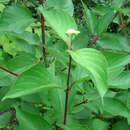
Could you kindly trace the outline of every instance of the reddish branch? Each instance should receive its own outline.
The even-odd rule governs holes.
[[[128,1],[129,0],[125,0],[121,3],[123,4],[120,6],[121,9],[124,5],[125,7],[125,5]],[[118,16],[119,12],[117,11],[114,16],[111,22]]]
[[[123,16],[120,12],[121,25],[120,25],[124,35],[125,37],[125,26],[123,18]],[[130,64],[126,65],[126,69],[129,70],[129,65]]]
[[[65,125],[66,124],[67,114],[68,103],[69,89],[69,85],[70,77],[71,65],[72,59],[70,55],[69,58],[69,65],[67,79],[67,87],[66,92],[65,105],[65,111],[63,117],[63,124]]]
[[[75,81],[72,81],[71,86],[70,84],[70,89],[72,89],[72,88],[75,83]]]
[[[93,40],[88,47],[89,48],[90,48],[97,42],[98,38],[98,37],[97,35],[95,39],[93,36],[92,34],[92,36]]]
[[[125,25],[123,20],[123,16],[120,12],[121,24],[122,25],[120,25],[124,35],[125,35]]]
[[[56,124],[56,130],[59,130],[59,128]]]
[[[68,68],[65,67],[61,69],[62,72],[66,70]]]
[[[18,74],[11,71],[1,66],[0,65],[0,69],[1,69],[7,72],[8,73],[9,73],[17,77],[18,77]]]
[[[45,41],[45,28],[44,21],[44,17],[45,16],[41,15],[41,25],[42,31],[42,35],[43,49],[43,56],[45,64],[46,64],[46,54]],[[44,0],[40,0],[40,4],[43,5],[44,4]]]
[[[87,100],[83,100],[83,101],[79,103],[74,105],[76,107],[80,105],[88,103],[87,102]]]

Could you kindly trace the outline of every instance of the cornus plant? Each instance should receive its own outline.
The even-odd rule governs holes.
[[[129,1],[125,0],[93,0],[89,1],[81,0],[34,0],[30,1],[26,0],[0,0],[0,129],[3,130],[130,130],[130,50],[129,25],[130,17]]]

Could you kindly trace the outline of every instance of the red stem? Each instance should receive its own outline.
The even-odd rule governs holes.
[[[43,49],[43,56],[45,64],[46,64],[46,54],[45,41],[45,30],[44,17],[45,16],[41,15],[41,25],[42,31],[42,35]],[[45,4],[44,3],[44,0],[40,0],[41,5]]]
[[[69,89],[70,73],[71,71],[71,67],[72,59],[70,55],[69,58],[69,65],[67,79],[67,87],[66,91],[65,104],[65,111],[63,117],[63,124],[65,125],[66,124],[67,116],[68,103]]]
[[[124,35],[125,35],[125,25],[123,20],[123,16],[120,12],[121,24],[122,25],[120,25]]]
[[[59,128],[60,127],[56,126],[56,130],[59,130]]]
[[[129,70],[129,64],[126,65],[126,70]]]
[[[17,77],[18,77],[18,74],[15,73],[1,66],[0,65],[0,69],[1,69]]]
[[[91,48],[97,41],[98,40],[98,36],[95,37],[97,38],[93,38],[93,40],[88,47],[89,48]]]
[[[119,12],[117,10],[111,22],[110,23],[118,16]],[[128,1],[129,0],[125,0],[121,3],[123,4],[119,7],[122,8]]]
[[[123,16],[120,12],[121,25],[120,25],[124,35],[125,37],[125,25],[123,20]],[[130,64],[126,65],[126,70],[129,70],[129,65]]]

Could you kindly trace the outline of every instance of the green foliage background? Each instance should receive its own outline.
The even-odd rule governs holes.
[[[130,48],[130,8],[129,10],[130,0],[55,0],[45,0],[42,7],[40,0],[0,0],[0,129],[3,130],[81,130],[130,130]],[[44,16],[45,29],[41,25],[41,16]],[[62,120],[66,117],[62,115],[66,112],[67,113],[66,124]],[[65,110],[67,101],[67,111]],[[65,98],[68,93],[68,99]],[[43,42],[45,37],[45,45]],[[70,75],[68,72],[70,69]],[[43,51],[45,49],[46,53]]]

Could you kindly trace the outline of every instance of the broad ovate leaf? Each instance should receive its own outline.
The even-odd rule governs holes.
[[[13,98],[19,97],[27,95],[41,91],[45,89],[51,89],[58,88],[60,87],[59,82],[56,77],[52,76],[52,74],[50,74],[44,66],[43,64],[38,64],[36,65],[30,69],[20,75],[16,81],[15,85],[11,87],[11,88],[4,98],[2,99]]]
[[[99,119],[93,119],[88,122],[90,130],[108,130],[109,124],[105,121],[103,121]]]
[[[67,36],[66,33],[69,29],[72,29],[77,30],[77,26],[74,19],[67,13],[60,9],[48,9],[50,10],[44,9],[42,7],[38,10],[40,10],[44,16],[45,19],[52,29],[57,33],[59,37],[67,43],[70,42],[70,37]]]
[[[19,5],[13,5],[8,7],[3,11],[3,12],[0,18],[0,31],[7,31],[20,32],[24,31],[26,27],[32,23],[33,22],[35,21],[33,20],[31,12],[26,8]]]
[[[39,115],[41,114],[34,114],[27,112],[26,112],[21,109],[17,107],[15,107],[16,109],[16,117],[19,123],[19,126],[21,130],[39,130],[37,129],[41,130],[45,130],[44,129],[46,130],[49,129],[47,130],[51,129],[51,128],[47,122]]]
[[[123,67],[129,63],[130,63],[130,55],[120,52],[122,53],[120,53],[113,51],[104,51],[103,53],[105,56],[108,62],[108,66],[109,72],[114,70],[115,69]]]
[[[74,61],[75,61],[85,69],[86,69],[88,73],[89,72],[93,81],[94,82],[101,97],[103,97],[107,90],[107,62],[105,58],[100,51],[98,51],[94,49],[89,48],[85,48],[83,49],[77,50],[76,52],[70,51],[69,52]]]
[[[80,121],[76,119],[71,115],[68,115],[67,122],[67,124],[66,125],[60,124],[57,125],[59,126],[65,130],[90,130],[87,123],[85,122]]]
[[[97,31],[98,35],[99,35],[107,30],[108,26],[111,22],[114,16],[115,15],[113,10],[108,11],[104,16],[103,16],[99,19],[97,27]]]
[[[0,0],[0,3],[5,4],[6,4],[11,0]]]
[[[126,119],[130,119],[130,111],[126,105],[124,103],[117,99],[111,98],[104,98],[104,111],[105,111],[115,116],[122,116],[128,118]]]
[[[111,88],[125,89],[126,89],[130,88],[130,71],[125,71],[123,72],[115,78],[110,81],[109,84]]]
[[[126,121],[122,120],[121,121],[117,121],[119,122],[113,124],[112,126],[112,130],[130,130],[130,127]]]
[[[103,33],[97,42],[97,44],[100,48],[105,49],[114,50],[122,52],[122,51],[126,52],[130,52],[130,38],[125,36],[119,35],[121,34],[108,33],[104,33],[104,35]]]
[[[73,16],[74,8],[74,6],[72,0],[48,0],[47,3],[47,4],[49,7],[53,7],[59,9],[61,9],[65,11],[70,15]]]
[[[97,23],[98,22],[95,14],[82,2],[83,7],[84,11],[83,9],[85,18],[87,25],[88,29],[91,33],[95,33],[96,22]]]
[[[0,3],[0,12],[2,12],[4,10],[5,6],[4,4]]]
[[[6,61],[6,63],[5,63],[8,69],[12,71],[18,71],[16,72],[20,74],[29,69],[33,66],[37,64],[39,61],[39,60],[32,55],[24,52],[25,53],[22,52],[20,53],[18,53],[20,54],[11,59]]]
[[[6,112],[2,114],[0,114],[0,129],[1,129],[7,126],[11,117],[11,113],[10,112]]]

